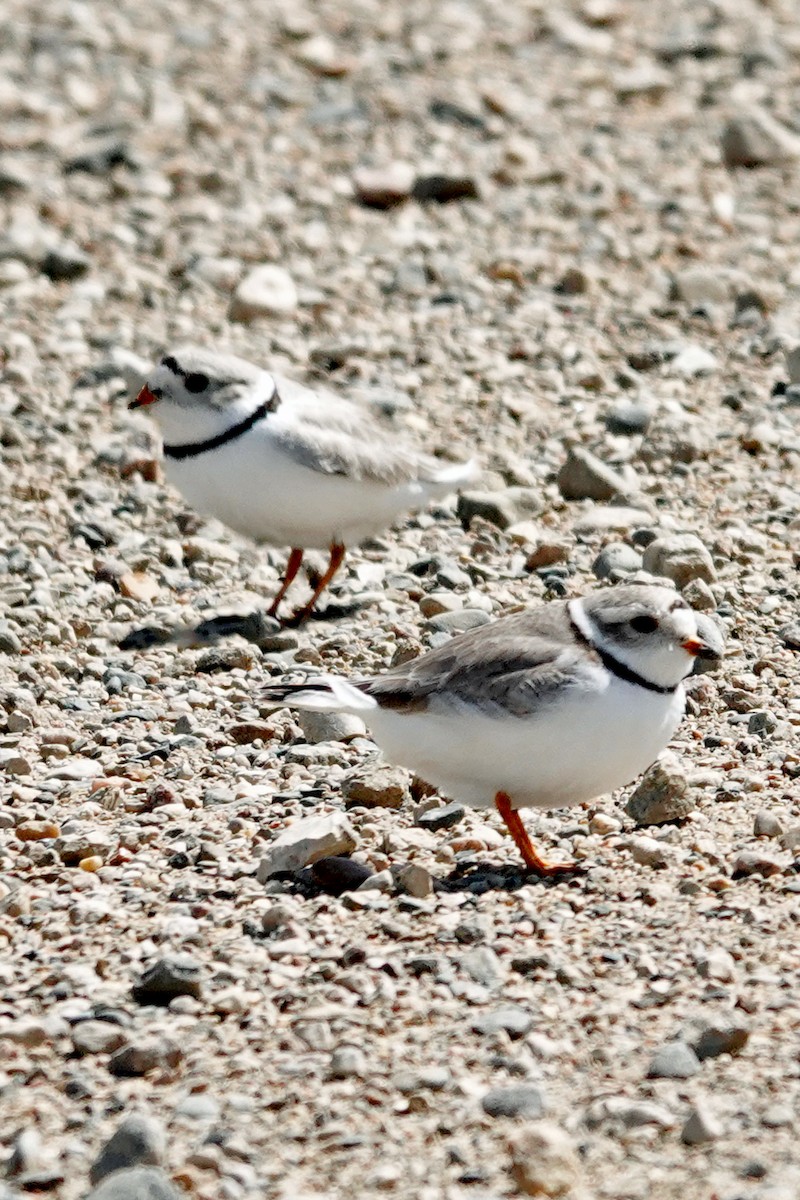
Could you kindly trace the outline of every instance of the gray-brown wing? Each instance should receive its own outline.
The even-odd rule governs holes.
[[[283,451],[301,465],[323,474],[343,476],[352,479],[378,482],[391,486],[416,481],[435,480],[443,465],[398,441],[395,431],[379,422],[369,409],[332,393],[313,391],[293,381],[276,376],[275,381],[281,401],[270,423],[271,434]]]
[[[577,686],[587,679],[589,664],[585,657],[586,651],[575,642],[564,604],[554,604],[536,612],[515,615],[457,637],[447,644],[381,676],[359,684],[360,688],[384,707],[407,712],[423,711],[433,704],[457,707],[462,705],[521,716],[562,696],[564,685]]]

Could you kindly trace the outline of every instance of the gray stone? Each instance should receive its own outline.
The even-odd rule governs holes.
[[[502,529],[506,529],[527,517],[541,513],[543,507],[541,494],[537,489],[518,487],[511,487],[504,490],[495,492],[475,491],[465,491],[459,495],[457,503],[457,516],[464,528],[469,529],[472,519],[478,517]]]
[[[180,1200],[181,1195],[169,1178],[162,1170],[152,1167],[136,1167],[115,1172],[109,1176],[86,1196],[86,1200]]]
[[[754,821],[754,835],[773,838],[779,838],[784,832],[783,826],[779,818],[774,814],[766,810],[759,810],[756,815]]]
[[[427,1090],[437,1092],[443,1090],[451,1080],[450,1072],[444,1067],[438,1065],[422,1066],[415,1070],[406,1070],[398,1072],[392,1077],[391,1082],[395,1089],[402,1094],[407,1095]]]
[[[355,1047],[346,1046],[335,1049],[331,1057],[329,1068],[329,1076],[333,1079],[343,1079],[353,1077],[363,1077],[367,1072],[366,1058],[361,1050]]]
[[[553,1197],[560,1197],[569,1193],[581,1183],[583,1172],[575,1144],[566,1132],[553,1123],[542,1121],[524,1127],[509,1137],[509,1147],[511,1158],[511,1175],[519,1190],[527,1195]]]
[[[593,1129],[606,1124],[619,1125],[626,1129],[635,1129],[651,1125],[667,1129],[675,1125],[676,1120],[671,1112],[662,1105],[646,1100],[637,1100],[624,1096],[612,1096],[603,1098],[592,1103],[587,1110],[585,1120],[588,1128]]]
[[[693,266],[678,272],[673,281],[673,296],[687,304],[692,309],[711,309],[724,306],[731,300],[733,288],[730,275],[720,269],[706,266]]]
[[[642,568],[642,557],[634,548],[623,542],[617,542],[606,545],[598,555],[592,565],[592,571],[599,580],[611,578],[617,578],[634,573]]]
[[[153,1070],[172,1071],[179,1065],[183,1057],[183,1053],[179,1046],[165,1038],[151,1038],[143,1037],[136,1040],[129,1040],[127,1044],[112,1053],[109,1062],[108,1069],[112,1075],[123,1077],[135,1077],[144,1075]]]
[[[364,722],[354,714],[327,712],[301,711],[296,717],[305,736],[310,743],[317,743],[329,741],[346,742],[356,737],[363,737],[367,734]]]
[[[416,820],[416,825],[431,831],[437,831],[455,826],[462,821],[466,813],[465,807],[457,802],[452,802],[445,805],[430,809],[419,815]]]
[[[135,1113],[125,1118],[101,1149],[90,1170],[90,1180],[95,1185],[109,1175],[124,1168],[147,1165],[163,1165],[166,1155],[166,1136],[163,1126],[151,1116]]]
[[[656,1051],[651,1061],[647,1074],[647,1078],[685,1079],[693,1077],[700,1069],[700,1062],[693,1048],[683,1041],[667,1042]]]
[[[730,953],[722,948],[716,948],[699,957],[697,964],[698,974],[703,978],[726,982],[730,982],[735,978],[736,970],[735,961]]]
[[[794,651],[800,651],[800,623],[793,623],[783,627],[779,631],[779,635],[785,647]]]
[[[780,862],[757,850],[741,852],[735,860],[732,871],[732,878],[736,879],[748,877],[752,875],[759,875],[766,878],[781,873],[783,868]]]
[[[630,838],[627,842],[627,846],[635,862],[641,865],[656,868],[664,867],[668,864],[670,856],[668,847],[654,838],[640,836]]]
[[[558,473],[557,482],[562,496],[568,500],[590,499],[597,501],[607,501],[618,495],[625,495],[632,489],[625,478],[590,452],[582,448],[574,447],[568,450],[567,458]]]
[[[433,894],[434,889],[432,876],[425,868],[418,864],[412,863],[393,868],[392,875],[397,887],[401,891],[416,898],[423,899]]]
[[[718,672],[722,669],[722,665],[726,650],[725,636],[715,619],[706,613],[700,612],[695,612],[695,617],[698,635],[718,657],[714,658],[702,658],[698,656],[694,661],[692,675],[706,674]]]
[[[88,1020],[80,1022],[73,1027],[72,1034],[73,1049],[80,1056],[94,1054],[111,1053],[125,1043],[126,1037],[124,1031],[120,1026],[107,1021],[97,1020]]]
[[[408,775],[404,768],[386,765],[360,767],[343,781],[341,789],[342,798],[346,804],[394,809],[400,808],[409,797]]]
[[[784,350],[785,359],[790,385],[800,386],[800,341],[787,345]]]
[[[685,818],[696,806],[696,802],[690,792],[687,777],[680,761],[671,751],[665,751],[644,773],[639,783],[629,798],[625,810],[638,825],[657,825]]]
[[[714,1140],[722,1135],[723,1128],[720,1122],[709,1110],[704,1102],[698,1102],[692,1108],[683,1126],[681,1133],[681,1140],[687,1145],[700,1145]]]
[[[98,856],[104,859],[108,857],[112,848],[112,839],[105,831],[95,830],[80,834],[65,835],[55,839],[53,847],[65,865],[77,865],[84,859],[94,856]]]
[[[753,168],[776,165],[800,159],[800,138],[762,109],[754,107],[748,111],[732,116],[725,125],[721,140],[722,155],[726,166]]]
[[[533,1016],[529,1011],[517,1005],[505,1005],[473,1018],[472,1027],[474,1031],[484,1035],[492,1035],[501,1031],[505,1032],[514,1040],[521,1038],[530,1031],[533,1025]]]
[[[682,594],[687,603],[695,610],[710,612],[715,610],[717,606],[716,598],[707,583],[703,579],[695,578],[688,583],[682,590]]]
[[[476,982],[488,987],[495,987],[501,982],[505,974],[496,953],[488,946],[480,946],[464,954],[461,960],[461,968]]]
[[[252,270],[240,281],[231,299],[229,310],[230,320],[248,323],[263,317],[284,317],[293,314],[298,306],[298,295],[296,286],[292,278],[284,268],[274,264],[264,264]]]
[[[22,642],[15,632],[11,630],[6,622],[0,622],[0,653],[16,655],[21,653],[22,649]]]
[[[794,853],[800,846],[800,826],[793,826],[782,832],[780,840],[781,847]]]
[[[262,883],[278,873],[298,871],[324,857],[349,854],[356,848],[357,839],[349,820],[344,813],[333,812],[322,816],[314,816],[300,819],[289,826],[270,844],[257,869],[257,880]]]
[[[605,415],[605,425],[609,433],[616,436],[633,436],[646,433],[653,418],[653,406],[646,401],[622,401],[614,405]]]
[[[144,971],[139,981],[132,989],[132,994],[137,1003],[144,1005],[168,1005],[174,997],[188,995],[198,1000],[202,995],[201,964],[187,957],[166,957],[156,961]]]
[[[542,1118],[547,1107],[543,1091],[537,1086],[532,1084],[522,1084],[520,1085],[493,1089],[484,1095],[481,1102],[483,1110],[493,1118],[515,1118],[522,1117],[532,1119]]]
[[[678,588],[682,588],[692,580],[698,578],[710,583],[716,579],[716,572],[710,553],[699,538],[693,534],[676,534],[657,538],[645,548],[643,559],[644,569],[654,575],[663,576],[672,580]]]

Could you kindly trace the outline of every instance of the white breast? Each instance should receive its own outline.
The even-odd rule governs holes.
[[[376,482],[323,474],[297,463],[275,446],[264,423],[240,438],[198,456],[183,460],[164,460],[167,478],[199,513],[215,516],[229,527],[256,540],[280,546],[288,545],[304,548],[328,548],[334,541],[351,546],[386,529],[399,515],[425,503],[429,493],[424,484],[414,482],[388,487]]]
[[[508,792],[515,807],[556,808],[586,801],[633,781],[668,744],[684,712],[683,686],[667,696],[652,692],[603,672],[603,684],[594,690],[571,691],[560,704],[551,704],[543,714],[524,717],[484,715],[471,708],[429,710],[424,713],[404,714],[383,709],[364,715],[379,745],[389,759],[405,766],[449,796],[474,807],[491,806],[498,791]]]

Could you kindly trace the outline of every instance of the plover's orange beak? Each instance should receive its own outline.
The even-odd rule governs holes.
[[[141,389],[135,399],[129,402],[128,409],[132,410],[155,403],[159,397],[154,394],[146,384]]]
[[[712,660],[717,660],[720,656],[719,652],[711,647],[704,641],[699,638],[690,638],[681,643],[682,648],[686,650],[691,656]]]

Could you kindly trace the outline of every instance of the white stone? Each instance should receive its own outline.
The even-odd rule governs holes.
[[[239,283],[232,297],[229,309],[229,319],[246,323],[263,317],[292,315],[298,305],[298,295],[296,286],[292,278],[284,268],[273,264],[265,264],[254,269]]]
[[[331,813],[326,815],[305,818],[293,823],[272,843],[262,858],[257,871],[257,880],[262,883],[278,873],[298,871],[324,857],[347,854],[353,851],[357,844],[355,833],[347,817],[342,813]]]

